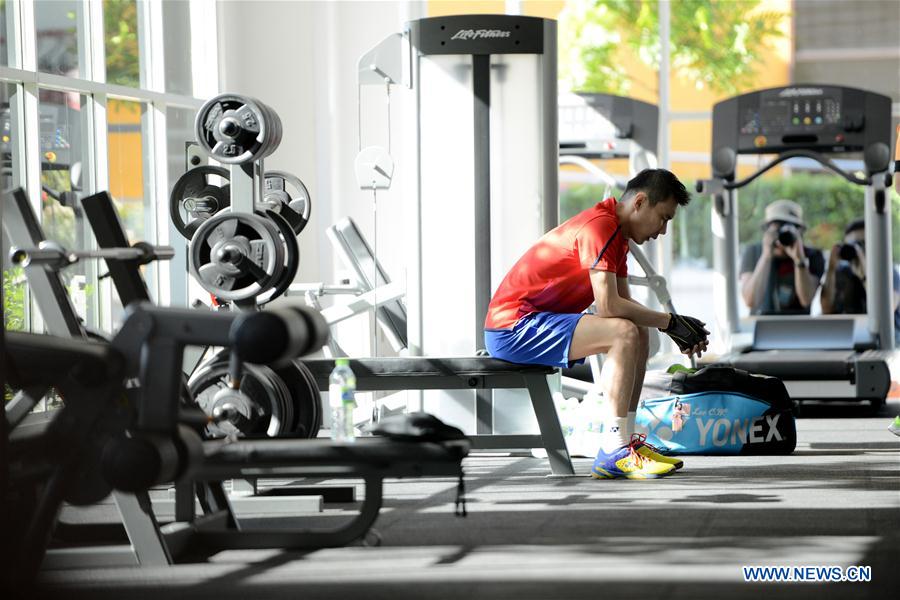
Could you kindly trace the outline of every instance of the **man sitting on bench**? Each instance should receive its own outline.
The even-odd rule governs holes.
[[[683,465],[680,460],[661,455],[634,434],[635,413],[640,396],[648,354],[648,327],[656,327],[668,334],[685,354],[699,356],[707,347],[708,332],[701,321],[688,316],[652,311],[631,298],[627,281],[626,259],[629,239],[639,244],[666,232],[668,222],[674,218],[678,205],[685,206],[691,200],[683,184],[668,170],[647,168],[629,181],[620,201],[610,197],[578,214],[541,237],[512,267],[492,298],[485,323],[485,346],[493,357],[517,363],[569,367],[596,353],[606,354],[600,385],[609,401],[609,414],[604,420],[604,440],[593,466],[592,477],[645,479],[667,475]],[[581,313],[595,302],[597,315]]]

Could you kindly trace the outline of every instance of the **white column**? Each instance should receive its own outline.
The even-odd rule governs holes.
[[[658,7],[659,32],[660,44],[659,77],[658,85],[659,89],[658,154],[658,164],[660,168],[670,169],[670,113],[669,102],[670,64],[669,57],[671,16],[670,9],[670,0],[660,0]],[[656,267],[659,274],[668,279],[671,274],[672,250],[672,237],[668,233],[664,236],[660,237],[657,245]]]

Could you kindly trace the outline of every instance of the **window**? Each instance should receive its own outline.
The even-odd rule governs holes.
[[[16,85],[1,83],[0,88],[0,137],[0,189],[8,189],[13,183],[13,176],[18,166],[16,145],[17,141],[12,138],[12,122],[17,111],[15,104],[18,100]],[[27,329],[26,298],[26,282],[21,268],[6,268],[2,274],[3,298],[3,316],[6,329],[17,331]],[[4,261],[4,267],[10,266]],[[1,251],[6,250],[5,244]]]
[[[23,186],[37,210],[46,235],[68,249],[89,249],[96,246],[90,227],[80,210],[80,199],[105,189],[113,197],[130,242],[170,243],[163,199],[168,197],[169,186],[183,171],[184,140],[192,138],[193,115],[204,100],[192,96],[192,68],[217,74],[215,34],[199,24],[215,22],[215,2],[140,2],[136,0],[105,0],[96,3],[79,0],[43,0],[32,2],[0,0],[0,147],[3,187]],[[108,332],[113,330],[121,307],[108,279],[99,279],[107,268],[101,260],[82,260],[62,272],[77,309],[89,327]],[[29,301],[21,273],[6,272],[4,278],[6,318],[17,320],[13,327],[41,330],[42,322],[35,305]],[[143,270],[152,296],[162,303],[170,303],[173,286],[160,285],[160,280],[170,278],[168,268],[151,265]],[[181,164],[168,160],[175,152],[168,147],[179,137]],[[172,277],[187,279],[185,267]],[[196,60],[191,59],[189,49],[200,52]]]
[[[80,201],[85,195],[84,174],[90,162],[86,136],[87,126],[85,115],[87,110],[88,96],[76,92],[40,88],[38,105],[40,178],[40,200],[42,228],[47,238],[55,241],[68,250],[85,250],[92,246],[92,233],[80,207]],[[85,260],[64,269],[61,274],[77,312],[89,327],[97,327],[99,323],[96,293],[97,287],[97,262]]]
[[[79,19],[85,4],[77,0],[53,0],[34,3],[34,13],[36,33],[37,67],[41,72],[72,77],[80,77],[84,74],[79,59],[83,48],[79,41]]]
[[[14,37],[10,34],[10,29],[13,25],[14,21],[9,15],[12,4],[7,0],[0,0],[0,65],[10,65],[11,62],[8,50],[9,40]]]
[[[165,57],[165,90],[170,93],[190,95],[193,89],[192,74],[191,70],[194,63],[191,51],[190,2],[163,2],[163,18],[167,26]]]

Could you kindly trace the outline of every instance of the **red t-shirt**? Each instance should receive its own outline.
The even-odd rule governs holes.
[[[627,240],[620,230],[615,198],[609,198],[576,215],[544,235],[519,259],[502,281],[490,302],[485,323],[485,329],[510,329],[522,317],[534,312],[579,313],[591,305],[594,299],[590,278],[590,270],[615,272],[618,277],[627,277],[626,260],[628,249]]]

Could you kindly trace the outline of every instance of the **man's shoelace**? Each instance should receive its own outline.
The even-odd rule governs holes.
[[[651,451],[666,457],[666,454],[664,450],[651,444],[646,441],[646,434],[640,433],[633,433],[632,436],[630,445],[636,448],[642,445],[646,447]]]
[[[643,439],[647,436],[643,434],[632,434],[631,440],[628,446],[629,454],[629,459],[634,463],[636,468],[640,469],[643,468],[644,464],[648,459],[639,453],[636,449],[643,443]]]

